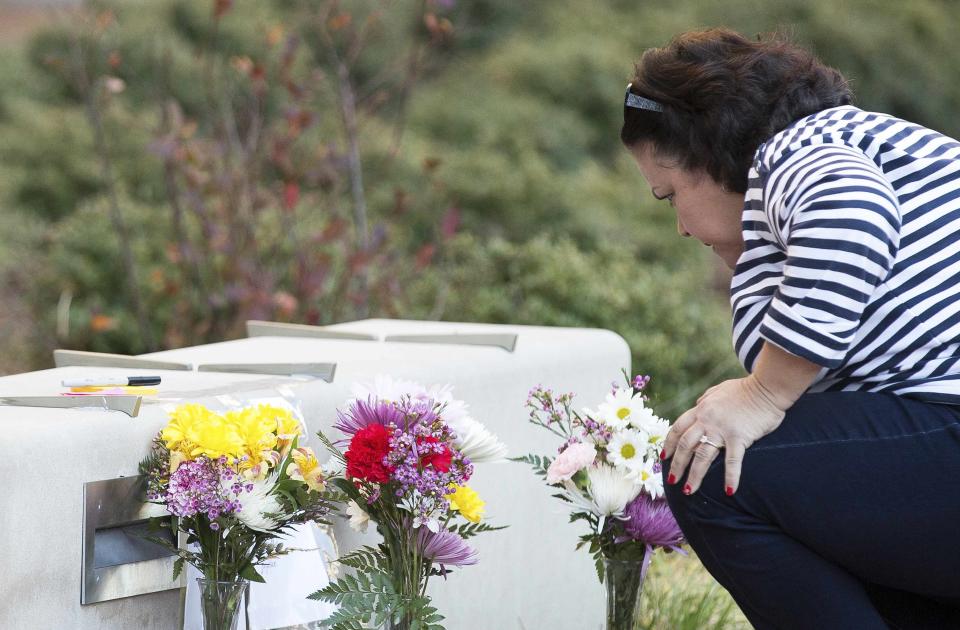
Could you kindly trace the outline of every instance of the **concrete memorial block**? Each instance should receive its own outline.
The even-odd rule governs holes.
[[[331,435],[336,409],[345,403],[355,382],[368,382],[380,374],[431,384],[453,384],[455,396],[468,404],[472,415],[509,446],[512,455],[549,452],[557,446],[528,423],[524,404],[529,389],[538,384],[576,393],[578,408],[600,402],[631,359],[625,341],[612,332],[601,330],[386,320],[368,320],[325,327],[282,326],[274,337],[275,323],[257,322],[250,338],[143,355],[137,358],[175,363],[177,369],[110,367],[110,358],[60,353],[61,368],[0,378],[0,398],[57,396],[62,379],[94,374],[162,375],[159,399],[144,398],[135,417],[113,410],[0,406],[0,474],[6,482],[0,491],[0,531],[6,535],[0,550],[0,628],[173,629],[181,627],[182,582],[137,590],[138,566],[120,568],[109,596],[126,593],[131,596],[82,605],[85,514],[85,483],[136,476],[138,463],[147,453],[151,441],[166,422],[168,406],[189,401],[220,409],[279,396],[299,409],[306,420],[309,444],[325,459],[321,444],[313,435],[319,429]],[[578,529],[568,524],[568,513],[525,465],[479,464],[471,484],[486,502],[490,522],[511,527],[470,540],[480,552],[480,563],[431,582],[430,591],[450,630],[487,630],[491,628],[577,629],[598,627],[603,614],[604,597],[588,554],[574,550]],[[357,535],[338,519],[333,530],[341,551],[375,540],[375,534]],[[115,522],[87,518],[88,529]],[[163,563],[165,558],[149,558],[143,563]],[[127,561],[139,552],[127,548]],[[317,579],[326,578],[318,562]]]
[[[455,397],[466,401],[473,416],[508,445],[512,454],[548,453],[558,445],[528,423],[524,404],[529,388],[541,383],[557,391],[574,391],[578,407],[597,405],[630,362],[629,348],[620,336],[601,330],[393,320],[367,320],[316,328],[325,333],[335,332],[368,337],[364,339],[312,334],[301,326],[302,338],[287,326],[276,336],[269,336],[269,323],[257,322],[256,337],[144,355],[152,359],[192,363],[277,362],[324,362],[338,365],[333,383],[307,382],[296,387],[296,396],[311,433],[321,430],[330,435],[336,409],[350,397],[351,384],[383,374],[427,384],[452,384]],[[567,523],[569,511],[551,497],[549,490],[524,464],[479,464],[470,484],[486,502],[490,523],[511,525],[509,529],[470,539],[480,553],[480,564],[459,570],[445,580],[433,578],[429,591],[451,630],[486,630],[490,628],[565,629],[597,628],[604,611],[604,598],[588,553],[574,551],[578,528]],[[375,534],[357,535],[338,519],[334,529],[341,552],[376,540]],[[307,442],[324,458],[316,438]]]

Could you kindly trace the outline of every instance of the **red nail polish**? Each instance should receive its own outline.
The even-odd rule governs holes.
[[[675,475],[671,473],[668,477],[667,483],[673,485],[671,484],[675,484],[677,480],[676,479]]]
[[[726,488],[726,492],[727,496],[731,496],[734,494],[734,490],[731,486],[727,486]]]
[[[690,495],[692,491],[691,485],[687,484],[686,484],[683,489],[683,493],[686,495]]]
[[[661,461],[666,459],[666,454],[665,450],[662,450],[659,456]]]

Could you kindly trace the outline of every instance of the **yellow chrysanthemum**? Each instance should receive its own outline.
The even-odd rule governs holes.
[[[251,466],[258,464],[261,460],[263,452],[272,450],[277,445],[277,437],[275,433],[276,424],[269,415],[261,412],[260,406],[228,411],[225,415],[225,420],[234,425],[243,443],[243,453],[247,456],[246,465]]]
[[[296,437],[302,435],[302,427],[300,421],[295,417],[290,409],[263,404],[258,406],[259,413],[265,418],[269,419],[274,424],[278,438],[282,440],[291,440]]]
[[[213,413],[201,404],[184,404],[178,406],[169,414],[170,420],[168,424],[161,432],[161,437],[170,451],[178,451],[188,454],[195,448],[198,427]]]
[[[233,459],[241,457],[245,452],[245,443],[239,432],[236,424],[219,415],[210,413],[204,420],[193,427],[195,435],[194,447],[189,455],[193,456],[204,455],[213,459],[223,456]]]
[[[484,511],[485,503],[474,490],[466,486],[459,486],[455,485],[451,487],[454,491],[446,496],[450,503],[451,508],[459,511],[462,516],[469,521],[479,523],[482,517]]]
[[[303,481],[312,490],[319,492],[323,491],[325,486],[325,481],[322,468],[313,452],[310,448],[302,447],[292,451],[292,456],[293,462],[287,467],[287,473],[291,479]]]

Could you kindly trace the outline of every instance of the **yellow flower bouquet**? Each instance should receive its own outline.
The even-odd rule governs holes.
[[[140,472],[148,478],[148,501],[164,505],[174,518],[173,529],[186,535],[186,549],[157,536],[154,541],[171,549],[178,556],[174,569],[175,579],[187,561],[201,571],[201,597],[206,628],[230,628],[248,581],[264,581],[255,567],[287,551],[275,540],[294,524],[322,520],[331,508],[324,495],[326,480],[315,453],[297,443],[303,435],[302,425],[290,409],[269,405],[255,405],[219,414],[199,404],[182,404],[170,412],[170,420],[155,439],[151,455],[140,464]]]

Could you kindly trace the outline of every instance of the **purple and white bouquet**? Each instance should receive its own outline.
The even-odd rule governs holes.
[[[569,504],[573,509],[570,522],[583,521],[589,525],[590,532],[580,537],[577,548],[588,547],[595,560],[599,579],[603,583],[605,562],[640,562],[639,583],[643,581],[654,551],[659,548],[677,552],[685,540],[665,500],[659,455],[669,428],[669,422],[652,412],[643,391],[651,378],[647,376],[628,377],[625,372],[626,386],[615,383],[605,400],[594,410],[583,408],[582,413],[573,410],[573,393],[557,394],[541,385],[531,390],[526,404],[530,411],[530,421],[556,435],[562,442],[555,456],[528,455],[514,460],[528,463],[557,492],[554,496]]]
[[[372,521],[384,540],[375,547],[367,545],[337,560],[357,573],[338,580],[310,597],[338,605],[339,609],[325,622],[335,630],[359,628],[372,621],[377,628],[388,621],[394,629],[442,630],[441,617],[425,594],[428,580],[434,576],[446,577],[452,568],[475,564],[479,557],[466,540],[485,531],[501,529],[482,522],[486,504],[468,484],[474,473],[474,463],[505,460],[506,447],[480,423],[470,416],[463,401],[453,398],[450,386],[427,388],[412,382],[380,377],[371,385],[357,385],[334,426],[344,437],[335,442],[320,434],[341,470],[328,483],[342,493],[338,500],[348,504],[346,511],[353,529],[364,532]]]

